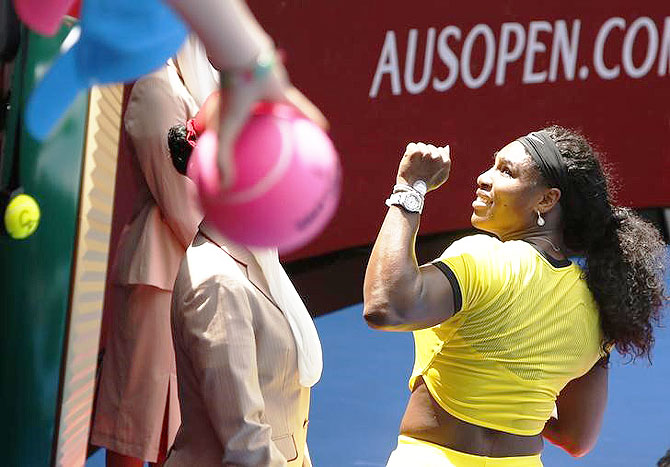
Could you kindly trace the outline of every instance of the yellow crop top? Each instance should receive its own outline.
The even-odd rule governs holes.
[[[529,243],[522,241],[502,241],[485,235],[473,235],[454,242],[435,263],[452,282],[457,311],[451,318],[434,327],[414,332],[415,346],[415,363],[410,382],[411,389],[419,376],[423,376],[429,391],[442,408],[455,417],[473,424],[519,435],[535,435],[541,432],[553,409],[557,395],[569,381],[586,373],[603,355],[601,348],[602,338],[597,307],[577,265],[566,260],[561,264],[544,257]]]

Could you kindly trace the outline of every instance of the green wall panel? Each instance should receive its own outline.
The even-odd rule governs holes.
[[[18,141],[14,141],[19,94],[23,95],[21,106],[51,60],[58,54],[60,44],[70,28],[64,26],[56,37],[48,38],[32,34],[28,36],[27,60],[24,74],[17,66],[12,87],[12,108],[7,135],[6,157],[11,156],[13,145],[19,143],[21,181],[26,193],[36,197],[41,209],[41,222],[36,232],[26,240],[0,239],[0,293],[3,325],[0,330],[0,351],[2,355],[0,412],[4,435],[0,437],[2,465],[50,465],[58,409],[59,385],[71,284],[71,275],[80,187],[82,153],[87,107],[87,95],[81,93],[51,137],[43,143],[36,142],[23,130]]]

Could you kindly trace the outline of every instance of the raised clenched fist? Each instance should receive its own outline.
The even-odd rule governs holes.
[[[449,146],[437,147],[431,144],[417,143],[409,143],[400,162],[396,182],[400,184],[406,184],[412,186],[417,180],[422,180],[426,183],[428,191],[434,190],[447,181],[450,172],[451,162]]]

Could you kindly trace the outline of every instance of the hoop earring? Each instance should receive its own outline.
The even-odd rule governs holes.
[[[537,225],[541,227],[545,225],[545,221],[543,217],[542,217],[540,212],[538,210],[537,212],[537,217],[538,215],[537,221]]]

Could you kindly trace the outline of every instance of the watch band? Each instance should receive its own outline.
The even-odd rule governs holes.
[[[427,191],[427,187],[426,183],[422,180],[416,180],[412,186],[405,184],[395,184],[393,188],[393,193],[405,191],[414,191],[420,194],[421,196],[425,196]]]
[[[424,206],[424,199],[421,194],[413,190],[409,191],[401,191],[393,193],[385,202],[388,207],[395,205],[402,207],[406,212],[421,214]]]
[[[394,185],[392,195],[386,200],[385,204],[388,206],[398,205],[410,213],[422,213],[425,198],[424,197],[427,190],[427,184],[422,180],[417,180],[412,186],[405,184],[398,184]]]

